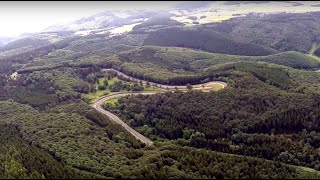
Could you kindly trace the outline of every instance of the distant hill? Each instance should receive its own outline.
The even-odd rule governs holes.
[[[218,68],[223,65],[232,63],[243,62],[253,63],[260,62],[264,62],[291,67],[297,69],[312,69],[320,67],[320,62],[314,58],[298,52],[286,52],[263,56],[245,56],[211,53],[184,48],[169,47],[145,46],[118,54],[118,58],[121,63],[117,66],[122,71],[130,75],[160,83],[184,84],[187,82],[194,83],[199,82],[199,79],[205,79],[203,76],[206,71],[214,67]],[[184,80],[178,81],[173,79],[182,78],[183,76]]]
[[[133,30],[138,30],[143,29],[146,31],[150,30],[153,26],[166,26],[164,27],[173,26],[183,26],[184,24],[180,22],[173,20],[169,17],[173,16],[170,13],[161,11],[162,12],[159,12],[150,17],[148,20],[140,24],[133,27]]]
[[[261,55],[268,55],[276,53],[277,51],[271,48],[256,44],[239,42],[235,41],[224,34],[219,32],[211,31],[204,30],[203,28],[168,28],[164,29],[160,29],[149,33],[148,37],[144,40],[144,45],[169,46],[182,47],[186,47],[190,48],[197,49],[214,53],[218,53],[238,55],[258,56]]]
[[[320,66],[320,62],[313,58],[307,55],[297,52],[291,51],[285,52],[264,56],[247,56],[231,55],[216,53],[211,53],[189,49],[183,48],[167,47],[147,46],[138,48],[118,54],[119,56],[125,58],[121,60],[132,63],[149,63],[157,64],[163,67],[174,69],[183,69],[189,71],[201,71],[201,69],[206,68],[213,65],[235,62],[245,61],[252,62],[256,62],[260,61],[282,65],[298,69],[309,69],[316,68]],[[187,69],[186,64],[190,65]]]
[[[14,38],[6,37],[0,37],[0,48],[5,45],[12,41]]]
[[[0,49],[0,51],[5,51],[13,49],[22,48],[35,48],[40,47],[46,45],[50,43],[48,40],[39,39],[29,38],[23,38],[25,39],[20,39],[9,43]]]
[[[43,57],[47,55],[51,52],[58,49],[61,49],[69,45],[69,43],[74,39],[72,38],[67,38],[58,42],[50,43],[44,40],[44,41],[32,39],[33,40],[27,39],[18,40],[3,47],[3,49],[8,49],[7,51],[1,52],[0,50],[0,65],[1,63],[0,69],[0,73],[8,72],[15,69],[13,66],[20,66],[23,64],[27,63],[35,58],[39,57]],[[27,41],[28,43],[25,42]]]
[[[94,30],[107,28],[118,27],[124,25],[138,23],[138,22],[142,22],[143,20],[148,18],[154,14],[156,12],[150,11],[132,11],[114,12],[106,11],[108,12],[104,12],[90,16],[82,18],[73,22],[68,24],[58,25],[53,25],[45,29],[44,31],[73,31]]]
[[[265,14],[250,14],[245,17],[239,17],[224,21],[220,23],[213,23],[205,25],[207,28],[228,34],[231,39],[243,42],[260,44],[269,47],[282,51],[297,51],[305,53],[309,50],[313,42],[320,42],[320,12],[313,12],[311,13],[284,13],[267,15]]]

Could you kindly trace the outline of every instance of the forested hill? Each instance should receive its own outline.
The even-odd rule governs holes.
[[[220,23],[214,23],[205,25],[210,29],[225,33],[231,38],[238,41],[250,43],[256,43],[282,51],[289,51],[291,50],[306,53],[310,49],[313,42],[320,43],[320,12],[311,12],[309,13],[284,13],[267,15],[261,14],[254,14],[243,17],[239,17],[224,21]]]
[[[318,122],[319,98],[319,74],[313,72],[287,71],[282,68],[264,64],[248,63],[241,63],[227,67],[213,70],[213,76],[228,76],[228,87],[219,92],[205,93],[194,91],[187,93],[178,92],[144,96],[133,96],[122,98],[114,105],[109,105],[105,107],[116,113],[137,129],[141,129],[143,133],[153,140],[162,139],[170,139],[180,145],[201,148],[205,148],[218,151],[258,157],[298,165],[307,166],[319,170],[319,158],[318,153],[319,143]]]
[[[241,62],[264,62],[276,64],[298,69],[305,69],[310,70],[319,68],[320,62],[316,59],[307,55],[297,52],[286,52],[265,56],[243,56],[219,54],[193,50],[185,48],[162,47],[152,46],[146,46],[138,48],[132,50],[120,53],[118,57],[120,62],[115,67],[127,74],[151,81],[166,84],[182,84],[191,83],[195,84],[200,82],[208,77],[207,73],[209,69],[216,67],[217,68],[226,64]]]
[[[320,28],[319,13],[293,13],[232,15],[232,19],[211,23],[203,21],[218,18],[210,13],[220,13],[214,10],[205,12],[192,9],[169,13],[157,11],[128,12],[127,16],[106,12],[85,18],[65,26],[52,28],[56,31],[36,33],[0,47],[0,178],[93,178],[100,179],[115,178],[176,179],[271,178],[275,179],[296,178],[320,178],[320,108],[319,37]],[[135,130],[155,143],[151,146],[145,145],[127,131],[93,108],[91,103],[105,96],[133,92],[152,92],[153,95],[138,95],[109,99],[102,104],[103,108],[113,113]],[[201,91],[193,85],[220,80],[228,85],[224,88],[212,86],[213,91]],[[169,89],[153,86],[150,82],[174,86],[183,85],[189,87],[183,91],[176,88]],[[132,82],[129,78],[107,70],[111,68],[147,82]],[[239,6],[231,3],[227,6]],[[184,18],[192,23],[185,23]]]
[[[55,159],[48,153],[44,151],[33,145],[30,145],[21,138],[18,131],[16,126],[10,125],[6,125],[1,122],[0,140],[1,144],[0,151],[0,157],[1,161],[0,166],[0,178],[9,179],[19,179],[21,178],[26,179],[30,178],[41,179],[46,178],[51,179],[59,179],[82,178],[86,177],[88,178],[92,177],[78,172],[69,167],[64,163],[59,162]]]
[[[227,34],[217,32],[213,31],[207,31],[202,28],[196,28],[192,29],[188,28],[168,28],[155,31],[149,33],[147,38],[144,41],[144,45],[172,46],[179,47],[184,47],[203,50],[208,52],[229,54],[240,55],[257,56],[268,55],[273,54],[277,52],[275,49],[269,48],[262,45],[250,43],[245,43],[232,40],[234,39],[228,38]]]

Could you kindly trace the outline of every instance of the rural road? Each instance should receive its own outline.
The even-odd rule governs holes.
[[[129,126],[118,117],[112,113],[102,108],[102,106],[101,106],[106,100],[114,98],[121,97],[133,94],[156,94],[154,93],[145,93],[141,92],[139,93],[121,93],[110,95],[103,97],[94,103],[92,106],[94,108],[101,113],[105,114],[106,115],[113,121],[120,125],[124,128],[135,137],[139,140],[147,145],[151,145],[154,143],[146,137],[142,135],[135,130]]]
[[[227,85],[226,83],[219,81],[212,81],[210,82],[204,83],[202,84],[192,85],[193,89],[202,88],[204,87],[202,86],[209,86],[213,84],[218,84],[222,86],[222,89],[226,87]],[[150,82],[149,81],[150,85],[155,85],[159,87],[161,86],[162,89],[175,89],[177,87],[179,89],[186,89],[186,86],[178,86],[168,85],[160,84],[152,82]],[[142,81],[143,84],[146,84],[147,82],[147,81],[142,80],[128,76],[125,74],[121,72],[114,69],[103,69],[103,71],[113,71],[117,72],[118,75],[122,75],[124,77],[128,78],[133,81],[138,81],[136,82]]]
[[[118,117],[112,113],[102,108],[102,105],[106,100],[115,98],[122,97],[129,95],[134,95],[141,94],[146,95],[150,94],[154,94],[157,92],[130,92],[126,93],[115,93],[111,95],[102,96],[102,97],[91,105],[94,108],[101,113],[104,114],[110,118],[111,120],[120,125],[124,128],[136,138],[142,142],[147,145],[153,145],[153,142],[149,139],[138,132],[132,128],[124,122]],[[210,85],[215,84],[220,84],[224,89],[227,85],[227,84],[223,82],[217,81],[211,81],[213,82],[203,83],[205,84],[192,85],[193,89],[199,89],[197,88],[203,89],[210,88]],[[175,86],[165,85],[150,82],[150,85],[157,85],[158,87],[161,85],[162,90],[163,89],[175,89],[176,87],[179,89],[186,89],[186,86]],[[130,77],[116,70],[112,69],[103,69],[104,71],[113,70],[111,71],[116,71],[118,75],[121,75],[127,78],[129,78],[133,81],[140,81],[140,80],[132,77]],[[141,80],[144,83],[148,83],[145,81]]]

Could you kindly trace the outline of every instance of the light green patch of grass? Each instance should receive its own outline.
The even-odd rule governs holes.
[[[219,84],[210,84],[208,85],[203,86],[199,87],[195,87],[191,89],[196,90],[200,90],[204,92],[215,91],[217,91],[223,89],[223,86]],[[186,92],[189,90],[187,89],[180,89],[180,91]]]
[[[99,83],[94,84],[97,90],[97,92],[93,93],[84,94],[83,96],[87,99],[88,99],[90,103],[91,103],[103,96],[109,94],[114,93],[110,91],[110,85],[114,84],[117,81],[121,81],[126,84],[128,84],[132,86],[135,83],[133,82],[128,82],[120,80],[116,77],[113,78],[109,80],[108,81],[108,85],[106,89],[104,90],[99,90],[98,87],[99,85],[103,85],[103,81],[108,78],[99,78]],[[146,87],[145,83],[144,85],[143,83],[144,91],[142,92],[162,92],[163,90],[157,87],[152,86]],[[119,92],[124,92],[122,93],[129,92],[126,90],[122,90]]]
[[[309,51],[308,50],[308,54],[313,55],[315,50],[320,46],[320,44],[318,45],[314,42],[311,47]]]
[[[223,86],[219,84],[213,84],[209,86],[211,87],[215,90],[219,90],[223,89]]]
[[[85,94],[84,97],[89,99],[90,102],[92,102],[100,97],[104,95],[106,95],[107,91],[108,90],[104,90],[102,91],[98,91],[95,93],[93,93]]]
[[[318,179],[320,175],[320,172],[314,169],[306,167],[301,166],[289,165],[290,166],[295,168],[298,172],[301,178],[309,177],[313,179]],[[313,174],[313,177],[310,175]]]
[[[99,84],[98,83],[94,84],[97,90],[97,91],[93,93],[89,93],[84,95],[85,98],[89,99],[90,103],[91,102],[95,100],[104,95],[112,93],[111,92],[109,86],[113,84],[115,84],[113,83],[119,79],[117,78],[113,78],[109,80],[108,81],[108,85],[106,89],[104,90],[99,90],[98,87],[100,85],[103,85],[103,81],[107,78],[99,78]]]
[[[164,91],[160,88],[152,86],[146,87],[144,84],[144,91],[151,92],[161,92]]]
[[[115,97],[117,98],[108,99],[108,100],[104,102],[104,104],[108,104],[108,103],[113,105],[118,102],[118,100],[121,98],[119,97]]]
[[[309,51],[308,50],[308,55],[318,60],[319,61],[320,61],[320,57],[316,56],[314,53],[317,49],[318,48],[320,47],[320,44],[318,44],[314,42],[311,47]]]
[[[319,57],[315,55],[308,55],[318,60],[319,61],[320,61],[320,57]]]

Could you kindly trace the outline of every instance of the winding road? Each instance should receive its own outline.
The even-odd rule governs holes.
[[[129,126],[118,117],[112,113],[102,108],[102,105],[106,100],[119,97],[123,97],[128,95],[137,94],[145,94],[143,95],[150,94],[156,94],[154,93],[141,92],[139,93],[119,93],[111,95],[107,95],[107,96],[101,98],[92,105],[93,109],[94,108],[101,113],[105,114],[107,116],[113,121],[120,125],[124,128],[135,137],[142,142],[147,145],[151,145],[154,143],[146,137],[142,135],[138,132]]]
[[[124,122],[118,117],[114,114],[102,108],[102,105],[106,100],[115,98],[122,97],[129,95],[135,95],[139,94],[148,95],[158,93],[156,92],[129,92],[127,93],[116,93],[109,95],[103,96],[92,104],[91,106],[101,113],[104,114],[110,118],[111,120],[120,125],[130,133],[137,139],[147,145],[153,145],[153,142],[149,139],[138,132],[132,128]],[[222,86],[222,88],[224,88],[228,85],[226,83],[218,81],[214,81],[210,82],[196,85],[192,85],[193,89],[200,89],[204,90],[208,89],[212,89],[211,85],[216,84],[218,84]],[[187,87],[185,86],[176,86],[164,85],[150,82],[150,85],[155,85],[162,88],[163,89],[175,89],[176,87],[179,89],[187,89]],[[129,78],[133,81],[142,81],[143,84],[146,84],[147,82],[142,80],[131,77],[128,76],[119,71],[112,69],[103,69],[103,71],[113,71],[117,72],[118,75],[121,75],[127,78]]]
[[[213,81],[205,83],[202,84],[192,85],[193,89],[195,89],[199,88],[203,89],[203,87],[209,86],[213,84],[218,84],[222,86],[222,89],[226,87],[228,85],[224,82],[218,81]],[[114,69],[103,69],[103,71],[114,71],[118,74],[116,75],[120,75],[126,78],[129,78],[130,80],[140,82],[140,81],[144,84],[148,83],[147,82],[147,81],[139,79],[132,77],[129,76],[121,72]],[[159,87],[163,89],[175,89],[177,87],[179,89],[186,89],[186,86],[178,86],[168,85],[160,84],[152,82],[148,82],[150,83],[150,85]]]

